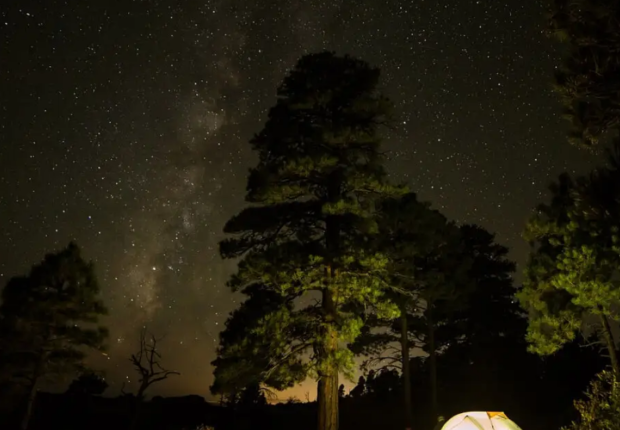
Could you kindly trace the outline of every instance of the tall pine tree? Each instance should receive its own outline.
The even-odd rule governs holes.
[[[472,263],[467,275],[470,286],[459,299],[461,306],[449,313],[443,325],[439,327],[436,337],[442,351],[437,364],[442,403],[463,405],[470,408],[477,408],[481,404],[500,406],[518,391],[514,382],[514,392],[505,393],[505,369],[523,364],[527,356],[524,337],[527,323],[515,297],[517,290],[513,285],[511,275],[515,269],[515,264],[507,258],[509,250],[496,242],[494,234],[476,225],[464,225],[459,228],[464,246],[463,252],[468,255]],[[461,394],[464,389],[477,394],[463,398]],[[514,375],[522,368],[511,371]],[[443,409],[442,413],[453,412]]]
[[[28,394],[26,407],[21,424],[22,430],[27,430],[40,380],[46,377],[65,374],[82,368],[87,348],[102,350],[108,333],[106,329],[99,325],[99,318],[107,312],[99,295],[99,286],[95,276],[93,264],[84,260],[77,245],[70,243],[68,247],[56,253],[46,255],[42,262],[32,267],[28,276],[15,277],[8,282],[2,293],[2,304],[0,308],[0,319],[2,326],[0,365],[4,367],[3,375],[26,385]]]
[[[400,368],[405,381],[411,381],[409,352],[413,347],[423,348],[428,352],[432,370],[430,377],[432,416],[437,415],[436,352],[442,347],[435,339],[435,334],[446,322],[449,307],[458,308],[455,304],[467,292],[468,282],[466,275],[472,259],[463,252],[464,248],[459,228],[437,211],[431,209],[427,203],[418,201],[415,193],[409,193],[399,198],[384,199],[380,207],[380,232],[377,246],[388,259],[388,282],[397,288],[389,293],[389,298],[400,308],[400,316],[396,319],[381,319],[372,314],[367,320],[360,337],[350,346],[353,351],[370,357],[366,364],[380,363],[384,366]],[[403,388],[406,428],[413,428],[413,403],[410,383],[405,383]],[[388,350],[393,350],[396,343],[400,344],[395,354],[384,354]]]
[[[520,336],[525,329],[522,309],[518,305],[515,295],[517,291],[512,284],[512,274],[516,268],[515,263],[507,259],[509,249],[495,241],[495,235],[477,225],[467,223],[459,228],[463,247],[462,251],[471,264],[467,273],[469,287],[460,298],[464,305],[450,314],[450,319],[437,334],[440,346],[459,346],[459,354],[464,357],[467,349],[473,354],[476,350],[501,338]]]
[[[297,369],[304,367],[303,376],[312,375],[318,379],[318,429],[335,430],[338,426],[338,372],[351,375],[353,365],[352,354],[343,344],[354,339],[359,333],[363,322],[357,310],[374,306],[386,312],[399,312],[383,300],[385,284],[382,278],[386,258],[370,249],[368,237],[377,231],[374,210],[375,199],[400,191],[388,185],[383,167],[378,129],[389,117],[391,105],[386,98],[377,93],[380,71],[357,59],[325,52],[303,56],[286,77],[278,90],[278,103],[271,109],[264,129],[250,142],[259,156],[258,166],[252,169],[248,178],[246,201],[252,205],[230,220],[225,227],[225,232],[236,236],[219,244],[223,258],[242,258],[230,285],[235,291],[256,283],[286,298],[293,306],[282,305],[277,311],[268,313],[253,326],[246,329],[242,344],[270,342],[269,363],[262,373],[261,382],[267,381],[283,365]],[[302,376],[279,370],[282,378]]]

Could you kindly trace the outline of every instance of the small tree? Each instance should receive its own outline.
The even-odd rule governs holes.
[[[400,392],[400,385],[402,384],[403,380],[395,369],[382,369],[378,371],[371,370],[368,374],[366,381],[366,390],[365,395],[376,401],[390,401],[395,392]]]
[[[574,422],[569,426],[561,430],[616,430],[620,429],[620,386],[616,378],[612,372],[602,371],[591,384],[589,389],[586,393],[587,398],[575,401],[575,407],[580,416],[579,420]]]
[[[356,385],[350,392],[349,395],[352,398],[358,399],[365,395],[366,391],[366,379],[364,376],[360,376]]]
[[[344,384],[342,384],[339,386],[338,395],[339,399],[341,399],[345,397],[346,395],[345,391],[345,387]]]
[[[67,248],[53,254],[47,254],[42,262],[32,267],[28,276],[12,278],[3,290],[0,311],[3,329],[2,346],[2,356],[5,374],[28,385],[28,397],[21,425],[22,430],[28,427],[39,383],[43,378],[64,375],[83,367],[85,348],[103,350],[108,331],[98,324],[100,316],[105,315],[106,310],[99,296],[99,286],[96,280],[93,264],[84,260],[77,245],[71,242]]]
[[[181,374],[177,371],[173,371],[163,368],[160,363],[161,355],[157,348],[157,343],[163,339],[158,339],[153,335],[148,335],[146,328],[140,330],[139,341],[139,349],[136,353],[131,355],[130,360],[139,375],[139,385],[136,397],[139,401],[144,400],[146,390],[153,384],[166,380],[169,376]]]
[[[135,409],[132,420],[130,425],[130,429],[134,429],[138,424],[146,391],[153,384],[166,380],[169,376],[176,375],[180,375],[180,373],[166,369],[160,364],[161,355],[157,348],[157,343],[162,340],[157,338],[152,334],[148,334],[146,327],[144,327],[140,330],[139,339],[139,348],[137,352],[131,355],[130,360],[139,375],[139,384],[137,393],[134,398],[135,400]],[[122,395],[128,396],[123,387],[121,390]]]
[[[70,385],[67,391],[68,394],[93,396],[102,394],[109,387],[103,376],[91,370],[88,370],[79,375]]]
[[[268,400],[264,390],[262,389],[260,385],[255,383],[248,386],[244,388],[241,392],[239,396],[238,405],[243,408],[265,406],[268,402]]]

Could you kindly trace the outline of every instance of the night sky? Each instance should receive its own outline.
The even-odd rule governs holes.
[[[546,14],[541,2],[517,0],[354,0],[273,0],[27,1],[7,0],[0,11],[0,283],[27,270],[47,252],[57,250],[75,239],[87,258],[94,260],[110,316],[105,320],[111,331],[109,358],[94,356],[92,364],[106,369],[112,395],[118,393],[122,381],[133,374],[127,358],[135,349],[138,330],[142,325],[167,338],[160,344],[165,366],[182,374],[152,388],[150,395],[207,395],[218,332],[239,298],[224,285],[235,264],[221,261],[216,249],[224,222],[243,207],[246,172],[256,162],[247,140],[264,125],[268,108],[275,103],[275,88],[301,55],[326,49],[355,55],[381,68],[385,92],[397,105],[398,130],[386,135],[386,148],[391,151],[388,167],[396,180],[406,179],[414,190],[455,221],[478,223],[495,233],[520,264],[525,260],[527,248],[519,236],[531,208],[545,199],[547,183],[563,170],[584,171],[595,157],[572,147],[563,139],[567,127],[550,84],[559,53],[542,33]],[[295,390],[299,398],[314,390],[308,386]]]

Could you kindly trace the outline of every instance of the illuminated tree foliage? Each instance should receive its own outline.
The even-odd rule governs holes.
[[[235,403],[237,398],[249,387],[260,384],[265,384],[281,391],[306,378],[308,370],[296,354],[290,354],[286,346],[279,344],[285,339],[296,345],[304,345],[310,341],[311,334],[305,330],[303,315],[294,315],[293,301],[262,284],[251,284],[242,291],[248,297],[237,310],[233,311],[226,322],[225,328],[220,334],[220,342],[217,352],[217,357],[213,362],[215,379],[210,391],[215,395],[223,395],[231,403]],[[285,322],[282,326],[266,323],[266,319]],[[251,329],[260,325],[262,329],[257,333]],[[279,333],[280,328],[286,328],[288,333]]]
[[[99,296],[99,287],[95,277],[93,264],[84,260],[77,245],[71,243],[68,247],[56,253],[46,255],[43,261],[32,268],[28,276],[15,277],[9,280],[2,293],[2,302],[0,313],[2,327],[1,364],[4,368],[3,375],[27,385],[28,389],[27,407],[21,425],[23,430],[27,429],[38,385],[42,378],[57,375],[63,375],[82,368],[85,355],[84,347],[102,350],[108,331],[98,324],[100,316],[105,315],[106,310]]]
[[[574,180],[567,174],[561,175],[558,181],[551,186],[552,198],[550,205],[541,205],[526,227],[525,236],[532,246],[532,252],[526,269],[524,287],[518,296],[523,307],[531,311],[527,338],[531,345],[531,350],[543,355],[554,353],[566,343],[574,339],[586,321],[594,319],[599,323],[595,328],[608,351],[615,374],[620,374],[615,342],[609,321],[617,319],[617,306],[620,302],[620,282],[618,270],[620,263],[620,172],[618,145],[615,153],[610,158],[609,167],[596,170],[588,176]]]
[[[555,0],[549,28],[551,34],[567,44],[568,52],[561,67],[557,70],[555,78],[555,88],[560,95],[564,104],[566,117],[572,122],[572,128],[569,135],[570,141],[588,147],[596,144],[602,134],[619,125],[620,115],[620,45],[620,3],[614,0]]]
[[[371,250],[368,237],[377,232],[374,203],[377,199],[401,191],[387,184],[379,147],[378,128],[388,120],[391,106],[388,100],[376,92],[380,71],[355,58],[325,52],[302,57],[286,77],[278,90],[278,103],[271,109],[265,128],[250,141],[259,158],[258,166],[252,169],[248,178],[246,201],[252,205],[230,220],[225,227],[225,232],[237,236],[220,243],[223,258],[243,258],[229,285],[236,291],[257,283],[285,299],[283,304],[265,314],[253,325],[244,330],[239,350],[256,352],[246,360],[267,361],[267,366],[262,368],[259,381],[279,386],[294,383],[311,374],[318,379],[319,430],[335,430],[338,425],[338,372],[352,375],[353,365],[352,353],[342,345],[356,339],[362,325],[359,309],[378,307],[385,313],[397,314],[399,310],[385,304],[383,275],[386,263],[385,257]],[[220,351],[222,357],[229,357],[226,347]],[[265,351],[266,355],[259,357],[258,351]]]
[[[620,387],[616,378],[612,372],[602,371],[591,384],[589,389],[586,393],[587,398],[575,401],[575,406],[581,418],[561,430],[616,430],[620,429]]]

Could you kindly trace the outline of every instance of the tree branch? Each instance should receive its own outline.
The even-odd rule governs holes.
[[[293,355],[302,351],[307,347],[311,346],[311,342],[305,342],[292,349],[268,369],[263,373],[263,380],[267,380],[271,376],[275,370]]]
[[[157,349],[157,342],[163,339],[158,339],[152,334],[149,342],[147,342],[147,332],[145,327],[140,332],[139,351],[131,356],[130,360],[138,372],[141,376],[139,381],[140,385],[138,390],[137,397],[142,399],[146,390],[153,384],[164,380],[173,375],[180,375],[180,373],[163,368],[160,363],[161,355]]]

